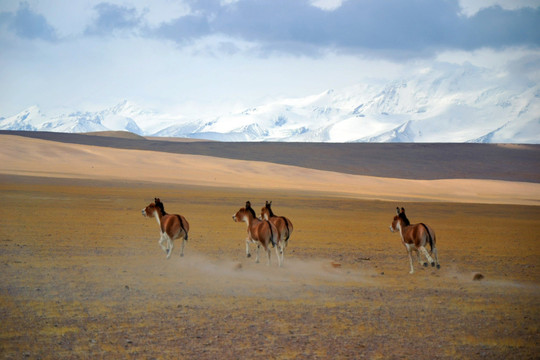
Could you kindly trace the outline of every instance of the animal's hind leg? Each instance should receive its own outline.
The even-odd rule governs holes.
[[[174,246],[173,247],[173,242],[170,238],[169,236],[167,240],[168,246],[168,250],[167,259],[169,259],[172,253],[173,248]]]
[[[435,266],[435,263],[433,259],[429,254],[425,247],[423,246],[422,245],[419,249],[426,258],[431,265],[434,266]],[[426,265],[427,267],[427,264]]]
[[[282,265],[282,259],[280,255],[281,250],[281,246],[280,245],[275,247],[276,254],[278,261],[278,267],[281,267]]]
[[[256,255],[256,263],[259,263],[259,258],[260,244],[257,244]]]
[[[438,253],[436,247],[433,247],[432,250],[432,254],[434,258],[437,269],[440,269],[440,266],[438,258]]]
[[[167,240],[165,236],[162,234],[159,241],[158,242],[159,245],[165,253],[168,253],[169,250],[163,245],[163,241],[164,242]]]
[[[265,250],[266,250],[268,262],[267,265],[270,266],[271,264],[271,250],[268,246]],[[279,256],[278,258],[278,264],[279,262]]]
[[[418,261],[420,265],[427,266],[427,263],[422,261],[421,259],[420,252],[421,251],[415,251],[417,256]]]
[[[414,273],[413,262],[411,252],[409,249],[407,251],[410,264],[410,272],[408,273],[412,274]]]
[[[187,241],[187,240],[185,237],[182,242],[181,249],[181,251],[180,256],[183,257],[184,255],[184,251],[185,245]]]
[[[246,238],[246,257],[249,257],[247,258],[251,257],[251,255],[249,251],[249,245],[250,239],[248,238]]]

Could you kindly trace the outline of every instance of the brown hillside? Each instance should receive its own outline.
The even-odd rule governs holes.
[[[540,183],[540,145],[459,144],[353,143],[339,144],[317,143],[267,143],[182,142],[162,140],[130,139],[105,136],[90,136],[78,134],[52,133],[46,132],[0,131],[0,134],[8,134],[68,143],[127,149],[149,150],[177,154],[201,155],[241,160],[261,161],[350,174],[407,179],[485,179],[532,182]]]

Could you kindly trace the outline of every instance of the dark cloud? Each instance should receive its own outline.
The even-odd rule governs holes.
[[[310,4],[310,0],[239,0],[225,6],[221,0],[187,0],[192,13],[151,28],[144,19],[146,12],[135,8],[102,2],[94,7],[95,16],[91,24],[86,28],[85,35],[108,36],[123,31],[133,32],[140,36],[171,40],[183,45],[209,35],[220,35],[256,43],[259,47],[261,55],[277,52],[310,55],[315,55],[330,48],[339,52],[370,54],[394,58],[416,57],[430,55],[442,50],[472,50],[486,47],[496,49],[514,46],[540,47],[540,7],[506,10],[496,6],[479,11],[473,17],[462,16],[458,0],[349,0],[333,11],[322,10]],[[0,26],[23,38],[53,41],[57,40],[56,32],[43,16],[32,11],[27,3],[22,2],[16,12],[0,13]]]
[[[86,29],[85,33],[92,35],[109,35],[118,30],[125,30],[136,29],[141,23],[142,17],[137,13],[136,9],[107,3],[101,3],[93,7],[97,14],[97,17],[93,23]]]
[[[507,11],[497,6],[482,10],[473,17],[464,20],[461,25],[459,41],[454,45],[467,49],[473,49],[481,47],[490,47],[497,48],[515,45],[525,45],[540,46],[540,7],[535,9],[529,8],[525,8],[512,11]]]
[[[55,41],[57,37],[55,30],[47,21],[45,17],[32,11],[27,2],[21,2],[18,9],[15,13],[3,12],[5,13],[0,13],[0,24],[5,26],[19,37],[33,40],[38,39],[49,41]]]
[[[179,43],[184,43],[208,35],[212,33],[208,19],[204,16],[200,15],[189,15],[161,25],[158,29],[152,30],[146,30],[148,35],[175,41]]]
[[[272,0],[242,0],[223,7],[218,0],[190,2],[196,15],[181,17],[152,31],[153,36],[168,38],[181,43],[211,34],[222,34],[258,43],[267,50],[291,52],[312,52],[317,49],[326,48],[354,52],[374,52],[391,56],[413,56],[430,54],[438,50],[455,49],[471,50],[484,47],[499,48],[510,46],[540,46],[540,8],[524,8],[516,10],[505,10],[497,6],[482,10],[471,17],[462,16],[457,0],[438,1],[428,0],[377,0],[347,1],[340,7],[332,11],[327,11],[314,7],[308,1]]]

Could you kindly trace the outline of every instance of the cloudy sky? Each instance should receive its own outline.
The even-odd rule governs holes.
[[[35,104],[47,113],[71,109],[94,110],[112,106],[125,99],[160,111],[192,114],[235,110],[283,97],[300,97],[359,83],[388,81],[419,69],[442,63],[464,64],[503,69],[522,59],[528,59],[528,71],[538,74],[540,70],[540,0],[175,0],[112,0],[103,2],[82,0],[0,0],[0,116],[11,116]]]

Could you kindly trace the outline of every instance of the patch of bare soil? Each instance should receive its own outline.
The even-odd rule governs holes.
[[[290,359],[343,358],[535,359],[540,353],[540,276],[539,207],[435,203],[400,203],[333,198],[288,193],[193,187],[146,185],[130,183],[41,182],[7,181],[0,182],[1,207],[0,214],[0,353],[4,359],[37,358],[200,358],[267,358]],[[233,222],[231,217],[249,199],[257,210],[268,200],[273,200],[274,212],[290,217],[295,229],[286,252],[284,268],[278,268],[274,251],[270,267],[245,256],[245,225]],[[437,233],[441,269],[424,268],[415,263],[415,274],[409,276],[407,256],[398,236],[388,230],[396,205],[404,206],[412,222],[428,222]],[[141,211],[156,196],[161,197],[168,212],[184,214],[192,226],[184,257],[179,256],[179,242],[168,261],[158,245],[159,231],[155,220],[142,218]],[[480,281],[472,280],[477,273],[484,275]]]

